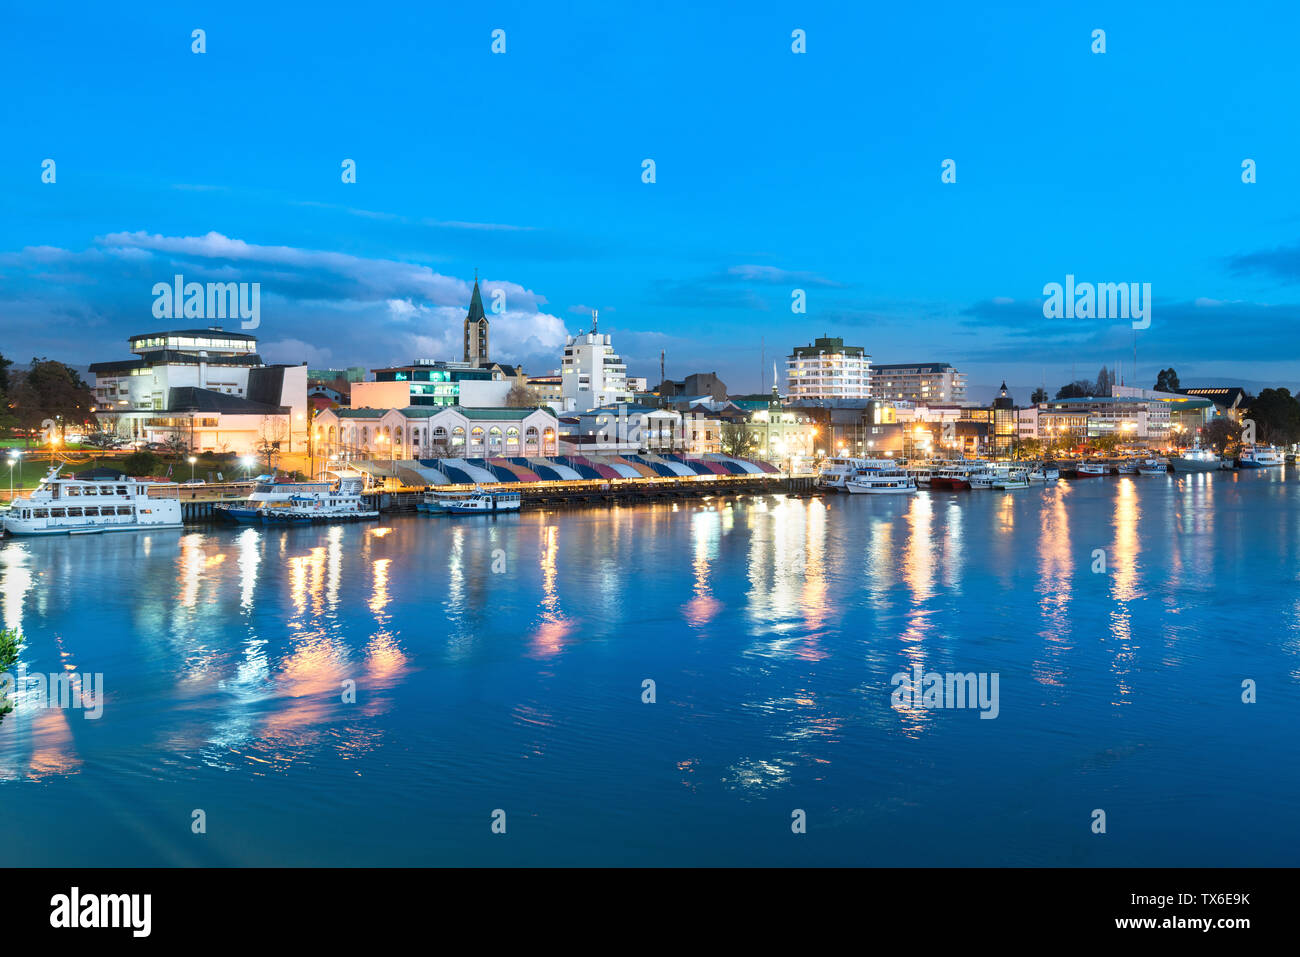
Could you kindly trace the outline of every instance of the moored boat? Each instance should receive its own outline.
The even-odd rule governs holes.
[[[57,478],[62,466],[55,466],[28,497],[16,499],[0,521],[4,530],[13,535],[93,534],[111,532],[177,529],[182,528],[182,511],[178,498],[149,493],[175,491],[176,485],[151,482],[128,478],[86,480]]]
[[[846,483],[846,490],[853,494],[911,494],[917,491],[916,479],[906,471],[901,469],[863,469],[856,472]]]
[[[377,510],[368,508],[362,498],[364,478],[343,477],[339,479],[338,483],[324,491],[293,495],[284,503],[276,502],[265,505],[260,511],[260,519],[263,525],[299,525],[373,519],[380,517]]]
[[[1025,467],[1013,466],[1007,469],[993,481],[992,487],[999,490],[1007,490],[1028,488],[1030,484],[1029,477],[1029,469]]]
[[[1167,461],[1163,459],[1153,458],[1147,458],[1137,465],[1137,473],[1147,475],[1166,474],[1169,467]]]
[[[489,490],[476,486],[473,491],[445,491],[431,490],[425,493],[424,501],[417,504],[417,510],[428,514],[486,514],[520,510],[521,505],[521,496],[519,491],[499,489]]]
[[[1243,469],[1253,469],[1283,466],[1286,460],[1285,453],[1275,446],[1266,446],[1248,445],[1243,448],[1237,460],[1237,467]]]
[[[1212,451],[1201,447],[1198,438],[1193,447],[1184,450],[1181,454],[1170,456],[1169,463],[1175,473],[1196,473],[1220,470],[1220,457]]]
[[[215,505],[212,512],[219,518],[239,523],[260,523],[265,508],[287,506],[294,496],[320,496],[328,493],[333,485],[330,481],[308,482],[276,482],[273,475],[260,477],[266,481],[258,481],[252,493],[240,503],[226,503]]]

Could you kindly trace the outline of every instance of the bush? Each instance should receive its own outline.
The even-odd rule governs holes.
[[[129,476],[149,476],[154,474],[159,464],[159,457],[150,452],[141,450],[132,453],[121,460],[120,466]]]
[[[17,629],[9,628],[0,630],[0,672],[8,672],[17,661],[19,650],[22,643],[21,636]],[[0,690],[0,718],[12,710],[12,705],[8,700],[4,690]]]

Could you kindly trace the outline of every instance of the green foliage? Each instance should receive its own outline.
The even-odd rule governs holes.
[[[120,468],[130,476],[149,476],[154,474],[159,465],[159,457],[152,453],[144,450],[139,450],[123,458],[120,463]]]
[[[720,437],[720,447],[723,454],[735,457],[745,457],[754,454],[754,448],[753,444],[754,434],[746,422],[726,422],[722,425]]]
[[[1262,390],[1259,396],[1246,400],[1247,418],[1255,423],[1255,437],[1257,442],[1263,444],[1290,445],[1300,441],[1300,400],[1284,388]]]
[[[93,421],[94,396],[75,370],[61,362],[34,357],[29,369],[11,376],[8,402],[19,426],[30,431],[40,429],[47,418],[58,423],[61,435],[68,425],[82,425]]]
[[[22,641],[19,631],[15,628],[0,628],[0,672],[7,672],[16,664]],[[12,710],[12,706],[4,693],[0,691],[0,720],[6,714]]]
[[[1172,368],[1159,370],[1156,382],[1153,388],[1157,391],[1170,392],[1177,392],[1180,388],[1179,378],[1173,367]]]

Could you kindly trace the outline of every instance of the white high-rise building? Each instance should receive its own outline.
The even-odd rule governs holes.
[[[811,345],[795,348],[787,360],[788,396],[790,400],[863,399],[869,398],[870,357],[862,347],[845,346],[842,338],[817,338]]]
[[[597,333],[597,313],[593,310],[593,326],[591,332],[569,337],[566,343],[561,368],[561,391],[563,412],[585,412],[602,406],[623,402],[631,402],[633,397],[623,360],[613,349],[610,335]]]
[[[872,368],[870,389],[871,397],[883,400],[912,402],[925,405],[934,404],[960,403],[966,400],[966,377],[947,363],[904,363],[900,364],[877,364]]]

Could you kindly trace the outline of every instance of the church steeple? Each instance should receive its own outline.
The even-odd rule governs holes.
[[[464,323],[464,361],[479,366],[488,365],[489,322],[484,311],[476,269],[473,289],[468,313]]]

